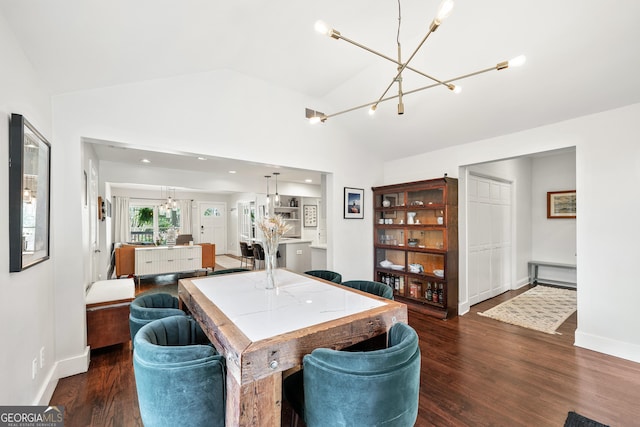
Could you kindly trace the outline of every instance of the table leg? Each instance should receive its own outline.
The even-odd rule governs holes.
[[[275,372],[274,374],[241,386],[233,375],[227,375],[226,426],[272,426],[281,427],[282,393],[282,372]]]

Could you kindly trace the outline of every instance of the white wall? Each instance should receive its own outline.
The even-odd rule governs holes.
[[[29,62],[23,53],[2,14],[0,14],[0,57],[2,61],[0,68],[0,153],[0,243],[0,292],[3,296],[0,311],[0,339],[2,346],[0,353],[0,405],[29,405],[46,403],[56,383],[51,380],[55,369],[56,325],[54,302],[57,298],[54,288],[53,273],[57,258],[53,252],[50,259],[18,273],[9,273],[9,258],[8,179],[8,152],[9,118],[12,113],[23,114],[52,145],[53,169],[62,167],[63,149],[51,135],[51,112],[49,98],[40,88],[40,84]],[[44,346],[45,352],[45,363],[41,369],[39,363],[36,378],[32,380],[32,361]],[[64,211],[51,211],[52,221],[59,220]],[[51,196],[53,202],[61,193],[53,186]],[[56,231],[51,229],[51,248],[56,244]]]
[[[456,178],[460,166],[520,156],[533,153],[576,146],[576,189],[579,196],[579,211],[577,220],[578,310],[578,328],[576,332],[576,345],[640,362],[640,338],[636,325],[640,324],[640,312],[637,308],[640,292],[636,279],[637,243],[640,239],[640,233],[635,214],[640,208],[640,199],[635,196],[640,178],[640,127],[640,103],[625,107],[504,136],[387,162],[384,166],[385,183],[403,182],[440,176],[445,172]],[[602,200],[616,200],[615,213],[612,218],[612,206]],[[605,283],[607,298],[602,298]]]
[[[382,163],[333,126],[310,126],[301,113],[304,105],[313,105],[315,100],[229,71],[219,71],[60,95],[53,98],[54,124],[54,140],[65,152],[65,158],[53,166],[57,171],[56,182],[60,195],[57,207],[66,217],[54,222],[55,232],[66,237],[56,249],[60,267],[55,274],[56,290],[66,304],[57,308],[60,344],[57,357],[66,359],[69,374],[86,370],[83,280],[84,274],[77,261],[82,258],[82,232],[74,225],[80,223],[82,210],[77,196],[81,186],[81,147],[83,138],[120,142],[170,151],[177,145],[184,151],[299,168],[330,172],[327,203],[329,240],[328,255],[333,268],[341,272],[345,280],[370,277],[372,257],[371,215],[365,214],[365,220],[343,220],[342,215],[343,186],[365,188],[365,200],[370,200],[370,187],[382,181]]]
[[[575,190],[576,184],[576,157],[575,152],[552,156],[533,158],[532,183],[532,230],[533,236],[532,255],[533,259],[540,260],[554,261],[562,263],[576,263],[576,219],[548,219],[546,214],[547,210],[547,192],[558,191]]]

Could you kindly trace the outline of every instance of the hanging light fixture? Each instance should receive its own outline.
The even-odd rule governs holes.
[[[278,207],[280,206],[280,197],[278,191],[278,175],[281,173],[277,172],[274,172],[273,175],[275,176],[275,180],[276,186],[274,198],[274,205]]]
[[[379,104],[392,99],[398,99],[397,112],[400,115],[404,114],[404,108],[403,97],[407,95],[435,87],[441,86],[455,93],[460,93],[461,87],[453,84],[453,82],[495,70],[500,70],[510,67],[521,66],[525,61],[525,56],[520,56],[509,61],[503,61],[491,67],[445,80],[441,80],[409,66],[410,63],[426,41],[429,36],[438,29],[444,19],[450,15],[454,5],[454,0],[444,0],[440,5],[435,17],[432,21],[426,34],[406,61],[402,61],[401,46],[399,39],[401,19],[400,6],[400,0],[398,0],[398,27],[396,45],[397,43],[397,60],[383,54],[344,36],[338,31],[330,27],[322,21],[316,21],[315,30],[336,40],[342,40],[376,55],[397,65],[397,72],[381,95],[375,100],[336,113],[326,114],[309,108],[305,109],[305,116],[312,124],[326,121],[329,118],[369,106],[369,114],[374,114]],[[402,85],[402,74],[406,69],[430,79],[435,83],[405,92]],[[397,95],[387,96],[388,92],[395,83],[399,86]]]
[[[268,216],[270,203],[269,184],[269,180],[271,177],[270,175],[266,175],[265,177],[267,180],[266,200],[266,208],[265,212]]]

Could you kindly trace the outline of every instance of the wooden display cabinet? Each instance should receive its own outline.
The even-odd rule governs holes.
[[[389,284],[394,288],[394,298],[409,304],[411,308],[444,319],[456,316],[458,311],[458,238],[457,179],[445,177],[437,179],[377,187],[373,187],[374,219],[374,280]]]

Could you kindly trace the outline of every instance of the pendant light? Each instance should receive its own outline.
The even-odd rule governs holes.
[[[276,181],[276,187],[274,199],[274,206],[279,207],[280,205],[280,197],[278,193],[278,175],[281,173],[277,172],[274,172],[273,174],[275,177]]]
[[[265,177],[267,180],[266,200],[266,207],[265,214],[268,215],[269,211],[270,202],[269,187],[269,180],[271,177],[270,175],[266,175]]]

